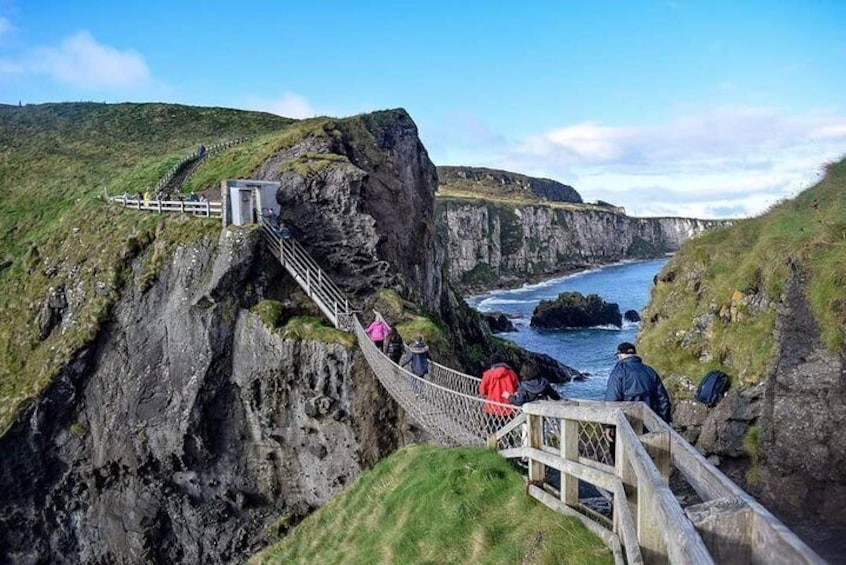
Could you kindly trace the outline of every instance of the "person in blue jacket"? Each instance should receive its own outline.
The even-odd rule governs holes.
[[[660,417],[667,422],[671,422],[671,403],[667,392],[657,372],[651,367],[643,363],[640,357],[636,353],[635,345],[624,341],[617,348],[617,363],[610,373],[605,396],[605,401],[643,401]]]

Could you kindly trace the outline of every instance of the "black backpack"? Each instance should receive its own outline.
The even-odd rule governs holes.
[[[715,406],[722,398],[730,386],[730,378],[724,373],[717,370],[712,370],[705,375],[696,389],[695,398],[700,402],[710,407]]]

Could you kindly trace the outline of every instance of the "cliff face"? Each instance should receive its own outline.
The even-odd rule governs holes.
[[[83,352],[0,441],[0,543],[3,559],[15,562],[228,562],[238,560],[263,543],[280,515],[292,522],[331,497],[360,471],[401,443],[401,422],[394,404],[365,372],[360,355],[337,344],[282,339],[244,307],[284,281],[267,256],[261,263],[258,232],[228,231],[223,234],[217,253],[213,242],[180,248],[147,293],[140,292],[141,259],[137,262],[131,287],[114,309],[114,318],[95,346]]]
[[[437,311],[443,290],[442,265],[436,261],[433,214],[436,171],[417,135],[416,125],[404,110],[391,110],[328,122],[315,132],[276,154],[254,171],[252,178],[280,181],[282,186],[277,198],[282,208],[282,217],[314,257],[344,287],[354,294],[367,294],[375,288],[393,288]]]
[[[607,263],[626,259],[651,257],[678,250],[682,243],[691,237],[723,222],[681,218],[633,218],[609,211],[560,209],[544,206],[519,206],[448,198],[437,200],[439,227],[445,231],[449,258],[450,281],[467,288],[477,289],[492,285],[512,285],[598,263]]]

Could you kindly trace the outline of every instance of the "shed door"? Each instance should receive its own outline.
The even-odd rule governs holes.
[[[254,223],[255,222],[253,213],[255,204],[254,201],[254,194],[252,189],[248,188],[239,190],[239,208],[240,216],[237,223],[241,225]]]

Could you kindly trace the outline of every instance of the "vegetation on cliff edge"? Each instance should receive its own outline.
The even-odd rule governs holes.
[[[125,285],[137,275],[128,269],[135,258],[142,258],[141,286],[153,283],[166,256],[179,244],[205,238],[217,239],[220,227],[219,220],[126,213],[103,204],[102,194],[136,193],[150,187],[183,155],[192,152],[198,143],[210,144],[240,137],[257,138],[299,124],[288,119],[263,113],[163,104],[119,104],[69,103],[0,107],[0,343],[0,431],[5,430],[22,405],[39,394],[77,353],[91,343]],[[62,321],[44,340],[39,340],[39,320],[50,288],[64,289],[68,304]],[[240,167],[238,174],[250,173]]]
[[[846,159],[829,166],[823,180],[794,199],[780,203],[758,218],[737,221],[732,227],[715,230],[688,242],[668,263],[659,275],[645,314],[638,345],[646,358],[664,374],[683,374],[696,381],[711,369],[720,369],[744,383],[753,383],[765,378],[777,352],[774,334],[776,309],[793,268],[808,275],[804,290],[825,345],[834,352],[843,350],[846,327]]]
[[[607,547],[578,521],[554,512],[526,495],[523,477],[505,460],[494,452],[471,448],[443,449],[420,445],[404,448],[366,472],[345,491],[306,519],[279,542],[253,558],[253,563],[378,563],[613,563],[613,558]]]

